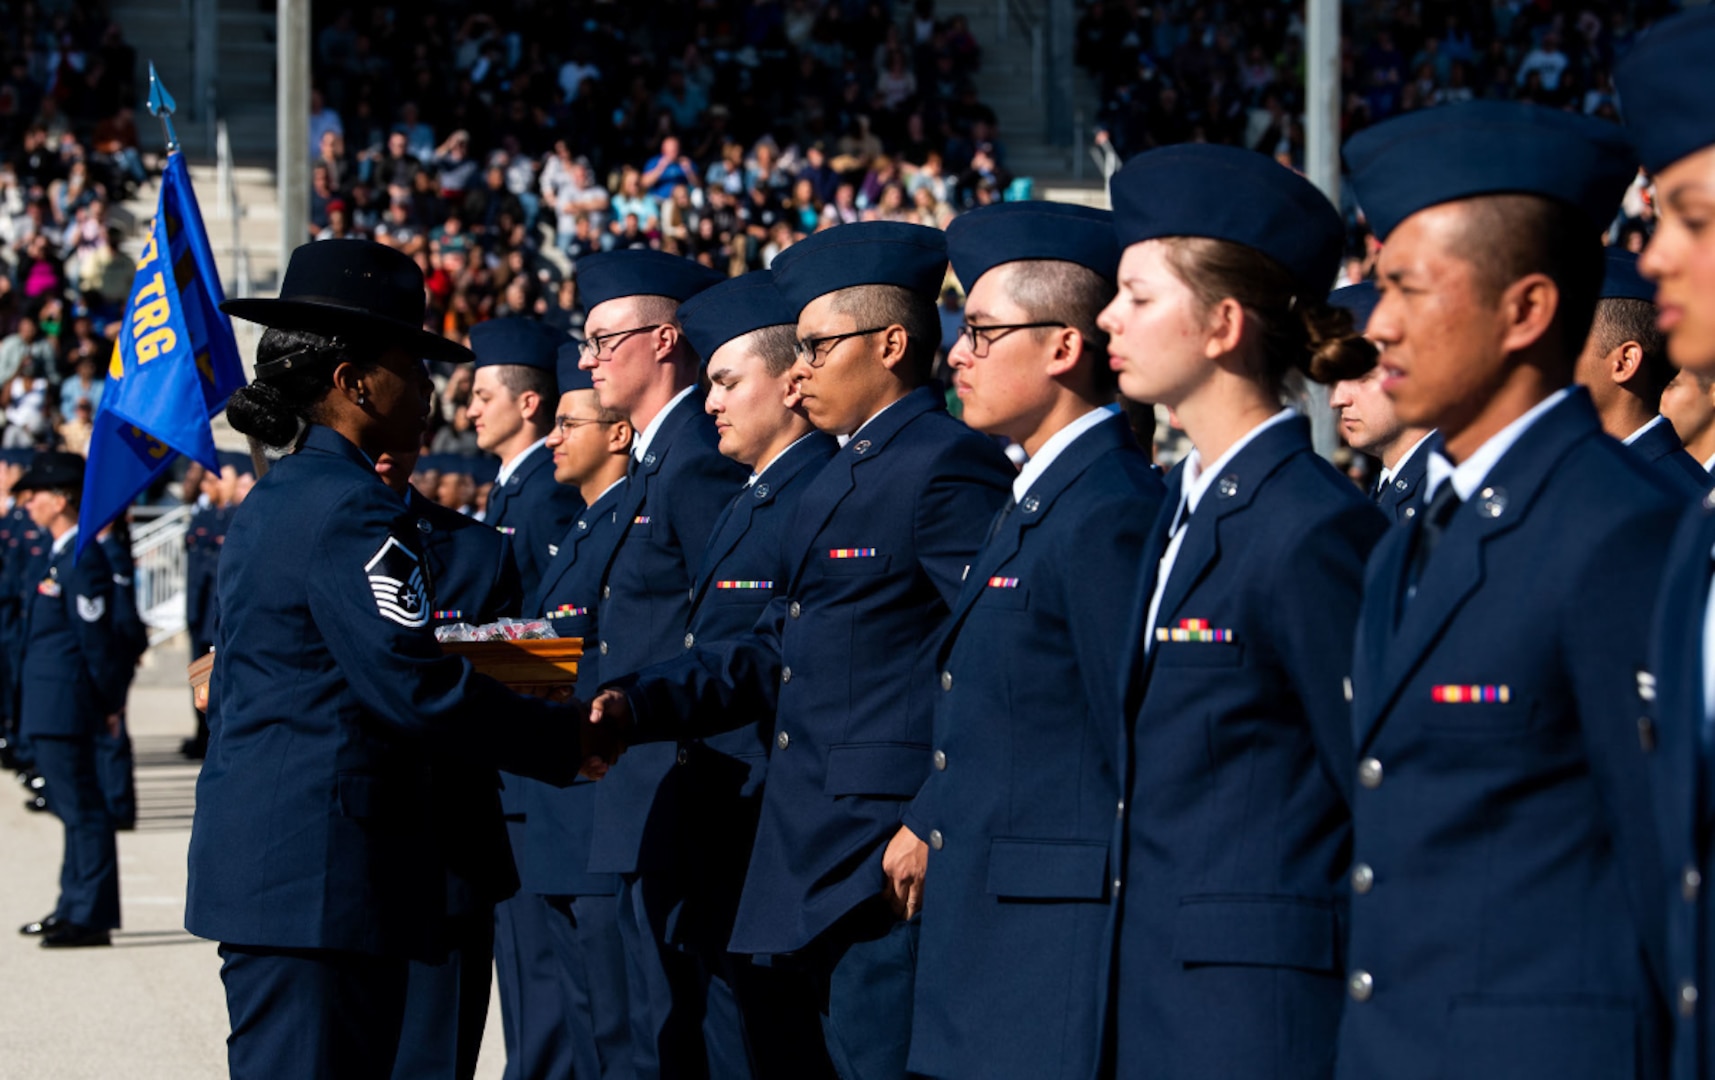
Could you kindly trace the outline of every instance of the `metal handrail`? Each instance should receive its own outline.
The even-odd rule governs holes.
[[[149,629],[150,645],[157,644],[184,630],[186,626],[187,550],[185,540],[195,505],[183,504],[135,528],[131,545],[135,567],[134,576],[138,610]]]
[[[215,138],[218,194],[217,201],[221,215],[228,220],[231,231],[230,249],[233,255],[234,283],[227,295],[237,298],[248,298],[250,291],[249,255],[241,234],[244,209],[239,199],[235,165],[228,126],[224,118],[218,118],[215,123]]]

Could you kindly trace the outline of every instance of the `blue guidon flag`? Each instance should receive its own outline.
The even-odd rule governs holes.
[[[229,319],[218,308],[225,297],[182,153],[167,158],[156,212],[140,257],[91,436],[77,543],[79,553],[171,464],[175,451],[219,470],[209,421],[246,380]]]

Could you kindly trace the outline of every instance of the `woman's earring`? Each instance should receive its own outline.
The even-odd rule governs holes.
[[[357,406],[361,408],[366,405],[366,395],[360,388],[356,402]]]

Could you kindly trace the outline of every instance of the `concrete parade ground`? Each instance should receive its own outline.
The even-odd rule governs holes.
[[[0,1080],[113,1080],[209,1080],[226,1075],[225,1042],[228,1024],[216,945],[193,937],[183,930],[186,860],[199,763],[181,758],[178,743],[192,731],[183,647],[159,649],[148,659],[130,696],[129,716],[135,752],[139,818],[135,831],[118,834],[123,928],[113,935],[113,947],[52,951],[15,932],[18,926],[48,914],[54,905],[63,834],[57,817],[24,809],[25,792],[9,772],[0,775],[0,1068]],[[478,1078],[500,1078],[503,1062],[497,1001],[493,1000]]]

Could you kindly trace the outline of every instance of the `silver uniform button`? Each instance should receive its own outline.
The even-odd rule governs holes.
[[[604,585],[602,589],[601,595],[604,600],[608,599],[611,594],[610,586]]]
[[[929,834],[928,841],[931,848],[938,851],[943,849],[944,844],[944,837],[940,830],[936,829],[932,829]]]
[[[688,750],[682,747],[677,751],[677,764],[682,766],[686,764],[688,760]]]
[[[1677,995],[1680,1016],[1688,1019],[1694,1017],[1699,996],[1698,988],[1690,980],[1681,984]]]
[[[1702,880],[1700,871],[1695,866],[1687,866],[1683,871],[1681,881],[1683,898],[1686,903],[1695,903],[1699,897]]]
[[[1116,878],[1111,881],[1113,892],[1117,894],[1120,890],[1122,885],[1122,879]]]
[[[1116,817],[1123,818],[1126,807],[1125,801],[1123,799],[1118,801],[1116,809]]]
[[[783,751],[789,747],[791,740],[789,734],[784,731],[780,731],[776,737],[776,744],[778,748]]]
[[[1359,862],[1351,870],[1351,885],[1354,892],[1360,895],[1367,894],[1374,885],[1374,870],[1368,864]]]
[[[686,633],[684,640],[684,648],[689,649],[695,645],[695,639],[693,633]]]
[[[783,667],[781,674],[781,679],[782,683],[789,683],[792,678],[792,671],[790,667]]]
[[[947,759],[944,751],[939,749],[935,749],[932,755],[932,762],[935,769],[942,772],[946,769]]]
[[[944,691],[951,691],[953,684],[953,677],[950,671],[942,671],[940,682]]]
[[[1383,767],[1379,760],[1373,757],[1369,757],[1360,762],[1358,769],[1358,779],[1360,784],[1367,789],[1375,789],[1379,787],[1383,777]]]
[[[1352,973],[1348,980],[1348,993],[1353,1002],[1362,1003],[1369,1001],[1373,995],[1374,985],[1373,977],[1367,971],[1357,970]]]
[[[792,619],[798,619],[801,615],[801,604],[797,601],[792,601],[789,606],[789,614]]]
[[[599,644],[599,653],[602,655],[607,655],[609,649],[607,641],[601,641]]]

